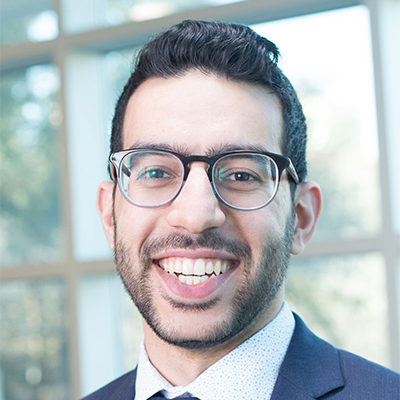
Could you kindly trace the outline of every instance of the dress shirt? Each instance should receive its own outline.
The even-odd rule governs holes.
[[[269,400],[271,396],[281,365],[289,345],[295,326],[294,318],[286,302],[285,302],[276,317],[262,329],[248,339],[222,358],[212,365],[186,387],[174,387],[160,375],[148,359],[142,338],[137,371],[136,390],[135,400],[146,400],[158,391],[162,391],[166,398],[172,398],[188,392],[202,400],[219,400],[223,399],[240,400]]]

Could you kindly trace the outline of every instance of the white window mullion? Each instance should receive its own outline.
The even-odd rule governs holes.
[[[399,291],[400,271],[400,244],[399,240],[400,224],[400,210],[398,206],[400,195],[400,163],[398,157],[398,152],[400,148],[400,116],[398,108],[399,103],[400,83],[398,72],[400,68],[400,56],[398,50],[398,45],[400,38],[400,30],[398,24],[400,17],[400,2],[391,0],[367,0],[366,5],[370,8],[373,55],[375,75],[375,81],[377,116],[379,136],[380,160],[380,171],[382,218],[383,247],[386,264],[388,300],[389,310],[389,328],[392,362],[392,368],[400,370],[400,320],[399,316],[400,308],[399,301],[400,295]]]

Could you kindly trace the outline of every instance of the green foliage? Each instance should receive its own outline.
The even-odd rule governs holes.
[[[21,399],[30,400],[51,400],[56,398],[60,400],[66,400],[70,398],[68,384],[68,361],[66,303],[66,293],[65,286],[59,281],[28,282],[14,281],[3,284],[0,293],[0,310],[1,320],[0,343],[0,355],[2,375],[4,384],[4,392],[7,400],[17,400]]]
[[[0,119],[1,130],[0,161],[1,176],[0,185],[1,224],[0,233],[0,250],[2,254],[2,263],[10,263],[41,262],[53,259],[59,254],[61,242],[60,223],[60,182],[59,141],[57,132],[58,110],[56,100],[58,81],[56,70],[47,64],[15,72],[4,77],[0,89],[0,100],[1,104]]]

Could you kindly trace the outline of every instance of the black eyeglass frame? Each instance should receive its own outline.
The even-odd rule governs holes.
[[[291,178],[296,185],[299,184],[299,179],[294,166],[290,158],[279,154],[268,152],[264,152],[252,150],[235,150],[217,154],[213,156],[194,155],[186,156],[168,149],[152,148],[136,148],[134,149],[124,150],[109,154],[109,160],[112,166],[111,175],[113,182],[117,181],[120,190],[124,198],[130,203],[136,206],[144,208],[159,208],[171,203],[180,193],[190,171],[189,163],[198,162],[203,162],[208,164],[206,172],[212,186],[213,191],[218,200],[227,206],[233,209],[243,211],[250,211],[260,209],[272,202],[278,190],[283,172],[287,170]],[[249,208],[244,208],[233,206],[223,199],[216,188],[213,178],[214,166],[221,158],[232,155],[248,155],[262,155],[271,158],[275,163],[278,168],[278,176],[276,188],[268,202],[260,206]],[[150,206],[138,204],[128,197],[123,189],[121,180],[122,170],[127,169],[122,162],[127,155],[141,152],[153,152],[170,154],[180,160],[183,166],[184,172],[181,184],[175,195],[169,200],[159,205],[150,205]],[[129,176],[131,171],[127,170],[124,173]]]

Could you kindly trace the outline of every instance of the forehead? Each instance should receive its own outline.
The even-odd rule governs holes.
[[[183,76],[170,78],[152,78],[141,84],[131,97],[126,110],[123,127],[123,149],[147,145],[161,145],[183,152],[202,154],[210,153],[215,149],[227,147],[234,148],[262,148],[266,150],[278,152],[281,150],[281,138],[283,126],[282,112],[279,99],[264,86],[228,80],[214,75],[208,75],[195,71],[191,71]]]

